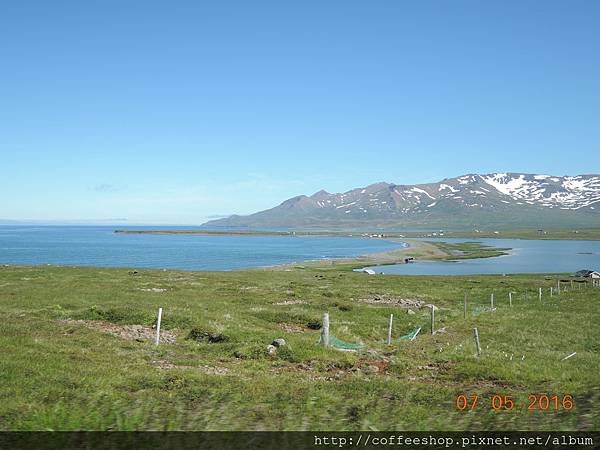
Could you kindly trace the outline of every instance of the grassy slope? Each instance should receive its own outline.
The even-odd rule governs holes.
[[[469,238],[529,239],[536,240],[600,240],[600,229],[594,228],[588,229],[569,229],[547,229],[541,232],[535,229],[524,229],[504,230],[496,231],[492,230],[468,231],[448,231],[444,232],[444,237]],[[430,237],[430,233],[412,232],[407,232],[405,237]]]
[[[120,269],[38,267],[34,268],[0,267],[0,301],[5,319],[0,324],[0,429],[162,429],[229,430],[234,429],[305,430],[409,429],[413,430],[510,429],[600,429],[600,366],[599,289],[568,292],[550,299],[546,290],[556,282],[537,275],[506,277],[495,276],[445,277],[371,276],[329,268],[282,271],[190,272],[144,270],[134,276]],[[150,343],[125,340],[63,319],[102,319],[123,324],[152,324],[158,306],[164,307],[164,328],[179,332],[178,343],[156,347]],[[368,349],[359,353],[340,352],[315,345],[320,332],[309,330],[297,333],[283,331],[280,324],[300,326],[320,319],[323,311],[330,311],[334,336],[351,342],[364,341]],[[374,307],[358,301],[375,294],[420,299],[438,306],[437,321],[448,332],[430,336],[426,307],[411,316],[398,307]],[[456,412],[454,404],[456,393],[513,394],[519,407],[511,412],[491,412],[488,400],[472,413]],[[528,393],[574,394],[576,407],[572,412],[525,412]],[[417,325],[425,328],[417,340],[388,347],[383,343],[390,312],[396,316],[394,335],[404,334]],[[193,326],[229,335],[230,340],[219,344],[199,343],[183,339]],[[266,356],[265,346],[277,337],[284,337],[290,344],[275,357]],[[484,355],[479,361],[475,358],[471,328],[479,327]],[[491,292],[495,292],[497,311],[473,315],[476,306],[488,305]],[[462,298],[467,291],[470,299],[468,320],[462,320]],[[367,366],[389,361],[387,370],[371,374]],[[273,305],[284,300],[304,300],[305,304]],[[507,305],[508,291],[516,292],[513,309]],[[537,301],[537,288],[545,287],[544,303]],[[576,350],[577,356],[561,363],[560,358]],[[152,287],[168,289],[164,292],[141,291]]]

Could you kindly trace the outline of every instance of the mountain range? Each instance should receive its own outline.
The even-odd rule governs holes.
[[[468,174],[434,183],[407,185],[382,182],[340,193],[329,193],[323,190],[309,196],[302,195],[288,199],[276,207],[246,216],[235,215],[207,222],[205,226],[279,227],[352,228],[369,229],[419,227],[469,228],[564,227],[600,227],[600,175],[559,176],[516,173],[492,173],[488,174]]]

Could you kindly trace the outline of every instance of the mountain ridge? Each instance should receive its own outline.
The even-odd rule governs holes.
[[[246,216],[237,215],[207,222],[204,226],[287,227],[363,227],[381,228],[415,226],[474,227],[504,227],[527,226],[550,227],[588,227],[600,225],[600,174],[565,176],[511,172],[495,172],[486,174],[471,173],[452,178],[446,178],[438,182],[415,184],[400,184],[380,182],[357,188],[341,193],[331,193],[321,190],[311,195],[301,195],[293,197],[272,208]]]

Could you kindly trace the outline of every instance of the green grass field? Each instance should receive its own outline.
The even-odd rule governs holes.
[[[477,242],[452,243],[442,242],[428,242],[449,255],[443,259],[453,260],[466,259],[486,258],[507,255],[510,248],[499,248],[482,244]]]
[[[445,277],[371,276],[334,267],[226,272],[195,272],[143,270],[131,275],[127,269],[36,267],[0,267],[0,384],[0,430],[530,430],[600,430],[600,326],[600,288],[580,288],[549,297],[549,288],[556,285],[556,278],[541,275]],[[331,333],[339,339],[366,344],[359,352],[344,352],[316,345],[321,331],[308,328],[321,322],[324,311],[331,314]],[[398,299],[418,300],[436,306],[436,327],[444,330],[431,336],[428,307],[414,308],[414,314],[389,302]],[[559,409],[527,411],[529,394],[560,395]],[[162,327],[171,342],[155,346],[150,340],[158,306],[164,307]],[[394,313],[394,338],[422,326],[418,339],[385,344],[388,319]],[[457,394],[480,395],[475,410],[458,411],[455,402]],[[492,395],[513,395],[515,409],[495,411],[491,406]],[[275,355],[269,355],[265,348],[276,337],[288,341]],[[472,328],[478,327],[483,356],[476,358]],[[562,406],[562,397],[572,394],[575,408],[567,412]],[[463,297],[468,294],[468,318],[463,319]],[[489,311],[491,293],[495,295],[496,311]],[[538,300],[538,287],[544,287],[542,303]],[[511,308],[508,303],[508,292],[515,292]],[[187,339],[191,331],[199,340]],[[575,357],[560,360],[575,351]]]

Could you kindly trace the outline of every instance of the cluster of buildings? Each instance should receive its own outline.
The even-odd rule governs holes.
[[[587,278],[596,279],[600,279],[600,272],[587,269],[583,269],[576,272],[575,275],[577,277]]]

